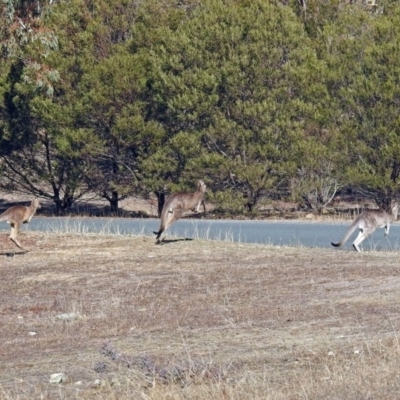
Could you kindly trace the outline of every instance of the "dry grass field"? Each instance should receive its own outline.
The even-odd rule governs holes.
[[[119,236],[23,232],[19,241],[32,250],[24,254],[7,240],[8,232],[0,231],[0,399],[306,399],[395,399],[400,391],[400,263],[398,253],[368,252],[359,254],[345,250],[280,247],[211,241],[171,240],[156,247],[154,238],[139,236]],[[50,383],[50,376],[62,372],[61,383]]]

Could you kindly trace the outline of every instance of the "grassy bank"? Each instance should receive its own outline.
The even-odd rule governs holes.
[[[0,399],[7,399],[221,399],[383,399],[396,397],[400,389],[398,366],[400,358],[399,328],[400,266],[397,253],[336,251],[332,249],[310,249],[295,247],[279,247],[211,241],[172,240],[161,246],[154,246],[154,237],[23,232],[20,242],[33,250],[23,255],[7,239],[7,232],[0,233],[0,339]],[[49,383],[50,375],[64,373],[61,383]]]

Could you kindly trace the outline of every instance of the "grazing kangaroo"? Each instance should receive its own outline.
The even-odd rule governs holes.
[[[390,224],[397,219],[399,207],[397,201],[393,206],[390,214],[382,209],[366,209],[357,216],[349,228],[342,240],[338,243],[331,243],[333,246],[338,247],[342,246],[349,238],[354,231],[358,228],[359,229],[359,233],[353,243],[354,249],[359,252],[361,251],[359,247],[362,241],[375,231],[379,227],[385,227],[385,235],[386,237],[389,233]]]
[[[3,213],[0,216],[0,221],[6,221],[10,224],[11,228],[11,233],[9,237],[19,248],[23,249],[23,248],[17,239],[17,235],[22,224],[29,223],[35,214],[37,209],[40,208],[39,200],[36,198],[34,198],[29,206],[16,205],[9,208]]]
[[[161,238],[162,234],[177,220],[182,216],[184,212],[191,210],[196,212],[200,212],[200,206],[203,205],[205,212],[204,197],[206,190],[206,186],[203,180],[199,180],[196,192],[178,192],[169,196],[164,205],[162,210],[160,227],[158,232],[154,232],[156,235],[156,243],[158,244],[162,242],[163,238]]]

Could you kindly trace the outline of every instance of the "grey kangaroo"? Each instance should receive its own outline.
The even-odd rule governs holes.
[[[206,186],[203,180],[199,180],[196,192],[179,192],[169,196],[164,205],[162,210],[161,217],[160,227],[158,232],[154,232],[156,235],[156,243],[158,244],[162,242],[163,238],[163,233],[176,221],[182,216],[184,212],[191,210],[196,212],[200,212],[200,206],[203,205],[205,212],[204,197],[206,190]]]
[[[389,233],[390,224],[397,219],[399,207],[397,201],[393,206],[390,213],[387,212],[381,209],[367,209],[361,212],[355,219],[340,242],[336,243],[331,243],[333,246],[338,247],[342,246],[349,238],[354,231],[358,228],[359,229],[359,233],[353,243],[353,247],[357,252],[361,252],[359,246],[363,240],[364,240],[375,231],[379,227],[385,227],[385,235],[386,237]]]
[[[35,197],[31,202],[30,206],[26,206],[18,205],[8,208],[5,212],[0,215],[0,221],[7,221],[10,225],[11,229],[11,233],[9,237],[19,248],[23,249],[17,238],[20,228],[22,224],[29,223],[35,214],[37,209],[40,208],[39,200]]]

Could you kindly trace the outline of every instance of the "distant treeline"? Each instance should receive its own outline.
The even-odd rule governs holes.
[[[400,160],[400,3],[394,0],[343,1],[335,0],[95,0],[58,0],[30,1],[4,0],[0,6],[1,14],[0,41],[2,46],[0,76],[0,187],[5,190],[27,193],[53,200],[58,213],[66,210],[85,193],[92,192],[109,201],[112,210],[118,210],[118,202],[126,196],[156,194],[161,204],[166,194],[179,190],[194,190],[198,179],[204,179],[209,189],[207,196],[218,208],[235,212],[256,212],[259,204],[269,198],[295,201],[302,207],[320,209],[328,205],[337,193],[349,188],[387,208],[399,192]]]

